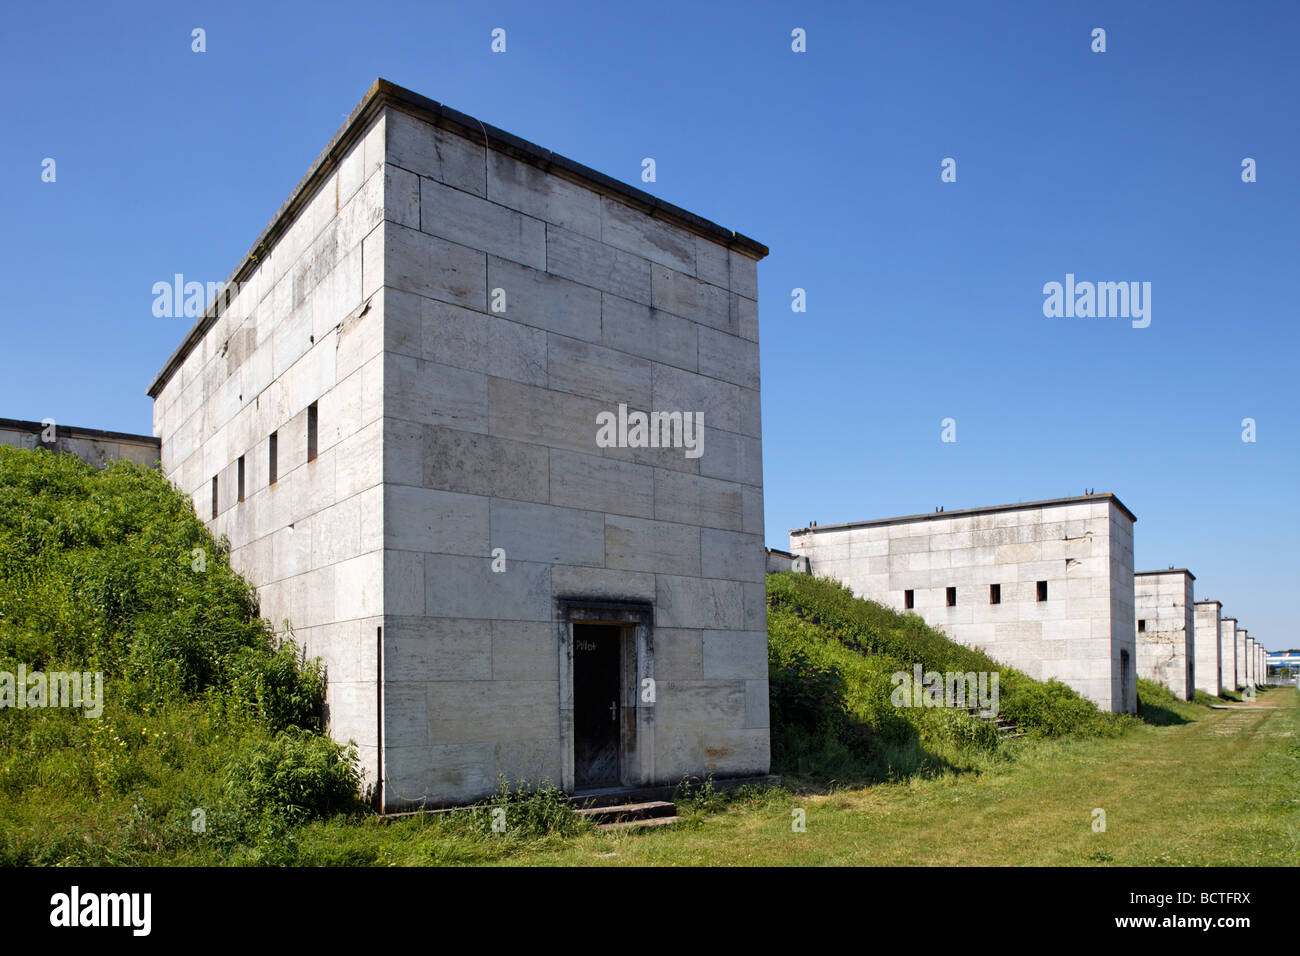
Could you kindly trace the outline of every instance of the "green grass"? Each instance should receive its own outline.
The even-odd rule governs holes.
[[[1285,709],[1226,711],[1196,708],[1184,724],[1159,726],[1130,723],[1121,736],[1024,739],[1008,746],[1006,759],[981,773],[945,772],[868,786],[802,785],[716,794],[699,807],[687,805],[687,823],[671,829],[613,834],[580,828],[570,836],[484,833],[456,814],[425,815],[392,822],[322,820],[299,831],[301,862],[379,865],[910,865],[974,866],[979,865],[1300,866],[1300,696],[1291,688],[1261,694],[1260,703]],[[796,809],[806,813],[806,832],[791,829]],[[1097,809],[1105,810],[1105,832],[1093,830]]]

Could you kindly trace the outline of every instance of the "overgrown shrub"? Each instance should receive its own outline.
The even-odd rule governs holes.
[[[512,787],[505,777],[500,777],[495,795],[472,810],[474,826],[482,834],[501,834],[511,837],[569,836],[577,832],[583,824],[566,793],[544,781],[533,785],[523,780]]]
[[[359,785],[356,748],[341,745],[326,737],[296,728],[279,731],[275,736],[238,752],[229,765],[226,775],[227,790],[235,806],[243,811],[260,816],[267,811],[281,811],[294,816],[309,818],[355,807]]]

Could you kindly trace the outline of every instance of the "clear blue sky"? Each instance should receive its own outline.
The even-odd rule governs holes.
[[[266,3],[19,4],[6,9],[0,51],[10,109],[0,143],[0,248],[5,290],[0,416],[148,433],[152,424],[145,387],[186,332],[189,320],[153,318],[151,285],[174,274],[224,280],[375,77],[382,76],[638,186],[641,158],[657,159],[655,194],[769,244],[773,254],[759,266],[767,542],[786,548],[789,527],[1109,490],[1135,511],[1138,568],[1191,567],[1199,597],[1217,598],[1270,648],[1300,645],[1294,622],[1298,564],[1297,281],[1300,277],[1300,4],[1191,2],[788,4]],[[1152,282],[1152,322],[1044,318],[1042,286],[1069,273],[1083,280]],[[492,28],[507,29],[507,53],[489,52]],[[790,52],[792,28],[807,29],[808,53]],[[957,159],[957,183],[940,183],[942,158]],[[791,288],[807,289],[808,312],[790,311]],[[957,443],[939,442],[942,418],[957,420]],[[1258,161],[1258,183],[1241,182],[1242,158]],[[192,28],[207,30],[207,53],[190,52]],[[1090,52],[1092,28],[1107,30],[1107,53]],[[1258,442],[1242,443],[1241,420],[1256,419]],[[43,158],[57,160],[57,182],[41,182]]]

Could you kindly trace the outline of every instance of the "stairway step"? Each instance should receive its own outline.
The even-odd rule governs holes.
[[[596,829],[605,831],[646,828],[671,825],[682,821],[678,815],[641,819],[626,820],[617,822],[598,824]]]
[[[623,822],[634,822],[675,816],[677,808],[674,803],[666,801],[649,801],[637,803],[628,803],[612,806],[590,807],[577,810],[576,814],[581,818],[596,821],[601,824],[609,824]]]

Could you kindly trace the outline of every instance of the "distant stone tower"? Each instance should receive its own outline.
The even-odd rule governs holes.
[[[1139,677],[1165,685],[1178,697],[1189,700],[1194,697],[1194,642],[1195,630],[1194,607],[1194,575],[1186,569],[1137,571],[1134,576],[1136,629]]]

